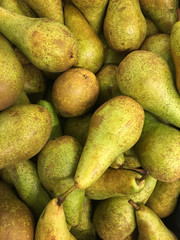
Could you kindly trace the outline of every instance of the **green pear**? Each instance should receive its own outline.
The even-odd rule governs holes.
[[[136,143],[140,136],[144,122],[144,112],[141,106],[135,101],[133,99],[126,96],[117,96],[104,103],[104,104],[95,111],[91,119],[87,140],[84,147],[76,170],[75,177],[76,186],[81,189],[85,189],[92,185],[105,171],[118,156],[125,151],[129,149]]]
[[[71,233],[79,240],[96,240],[95,234],[95,230],[93,224],[91,220],[93,212],[93,207],[91,199],[89,199],[86,195],[83,203],[83,207],[81,215],[79,222],[77,226],[71,228]]]
[[[180,45],[179,41],[180,35],[180,21],[179,21],[175,23],[172,29],[170,37],[171,47],[172,54],[175,67],[176,77],[176,86],[179,93],[180,93],[180,71],[179,67],[180,57]]]
[[[107,42],[109,46],[113,49],[117,51],[130,51],[138,49],[140,47],[146,36],[147,25],[144,17],[141,11],[140,6],[138,0],[110,0],[105,17],[104,22],[104,35]]]
[[[171,72],[169,67],[166,61],[161,57],[155,53],[149,51],[143,50],[137,50],[127,55],[119,65],[117,72],[117,80],[119,88],[122,94],[128,95],[138,102],[146,110],[158,116],[163,120],[168,122],[180,128],[180,98],[178,93],[175,87]]]
[[[145,40],[141,46],[140,50],[147,50],[155,53],[159,55],[166,60],[169,65],[170,68],[173,75],[173,78],[175,78],[175,69],[173,60],[172,56],[171,49],[170,35],[169,34],[165,34],[161,33],[159,34],[155,34],[145,39]]]
[[[0,113],[0,147],[1,145],[0,152],[0,169],[24,160],[28,160],[37,154],[43,147],[46,143],[49,138],[52,128],[51,117],[48,111],[42,107],[34,104],[29,104],[25,105],[16,105],[9,108],[5,110]]]
[[[37,17],[37,15],[30,7],[24,0],[17,0],[19,5],[23,12],[25,16],[30,17]]]
[[[104,173],[96,182],[86,189],[86,195],[90,198],[96,200],[101,200],[106,199],[111,197],[115,197],[127,195],[131,195],[141,191],[144,188],[145,184],[145,180],[141,181],[142,175],[134,171],[127,170],[121,169],[114,169],[108,168]]]
[[[47,205],[41,215],[37,223],[35,235],[35,240],[43,240],[47,239],[60,240],[76,240],[76,238],[72,235],[68,229],[64,212],[63,207],[60,203],[59,204],[58,198],[53,198]]]
[[[45,18],[32,18],[13,13],[7,10],[0,7],[0,32],[19,48],[36,67],[42,70],[52,72],[60,72],[64,71],[68,69],[75,63],[77,56],[77,47],[76,40],[68,28],[59,22],[51,19]]]
[[[117,66],[112,64],[108,64],[108,65],[103,66],[97,74],[96,76],[99,83],[100,90],[99,92],[99,96],[97,100],[96,105],[100,106],[101,105],[105,102],[112,98],[120,95],[120,92],[118,87],[117,82],[116,76]]]
[[[77,0],[72,0],[72,3],[80,10],[87,20],[96,33],[99,33],[102,27],[105,13],[108,2],[108,0],[83,0],[85,1]]]
[[[160,218],[164,218],[170,215],[175,209],[178,199],[178,197],[180,193],[180,179],[177,180],[172,182],[165,182],[157,181],[157,184],[153,192],[147,202],[146,205],[156,213]]]
[[[66,118],[64,123],[63,128],[64,135],[69,135],[75,138],[78,142],[82,144],[82,147],[85,143],[88,135],[88,133],[90,122],[92,115],[90,112],[87,113],[81,116],[77,117]]]
[[[155,34],[158,34],[160,31],[159,30],[152,20],[146,17],[145,18],[147,26],[147,28],[146,37],[151,36]]]
[[[91,27],[85,18],[77,8],[71,4],[65,4],[64,11],[65,24],[70,30],[77,40],[78,50],[78,56],[76,61],[73,66],[85,68],[95,73],[100,69],[103,62],[104,55],[104,51],[103,46],[101,41],[97,35]]]
[[[13,105],[13,106],[16,105],[23,105],[30,104],[31,103],[25,91],[23,90],[19,97],[18,97],[16,101]]]
[[[0,70],[1,74],[0,81],[0,111],[1,111],[13,105],[22,92],[24,85],[24,74],[23,69],[14,52],[9,42],[0,34],[0,60],[1,58],[0,65]]]
[[[63,24],[64,23],[63,10],[62,5],[62,1],[60,0],[45,0],[47,1],[39,0],[24,0],[24,2],[28,4],[38,15],[40,17],[50,18],[54,20],[58,21]]]
[[[178,7],[178,0],[158,0],[160,1],[154,0],[150,0],[152,1],[146,0],[140,0],[140,4],[143,12],[146,16],[153,20],[153,21],[163,34],[164,33],[170,33],[174,24],[177,20],[177,15],[176,10]]]
[[[72,137],[67,135],[63,136],[57,138],[53,140],[48,141],[47,143],[38,155],[37,165],[38,173],[40,180],[44,186],[51,195],[53,197],[57,197],[65,193],[68,189],[72,187],[74,183],[74,179],[73,179],[80,156],[82,148],[78,141]],[[85,191],[83,190],[77,189],[69,194],[65,201],[64,200],[63,205],[67,221],[71,226],[75,226],[78,224],[81,212],[83,206],[83,202]]]
[[[1,0],[0,2],[0,6],[8,10],[21,15],[25,15],[24,14],[20,6],[19,5],[18,0]]]
[[[135,152],[137,155],[139,162],[140,160],[141,165],[145,170],[149,171],[149,174],[158,180],[165,182],[170,182],[178,180],[180,177],[180,151],[179,147],[180,135],[180,131],[173,127],[157,120],[149,113],[147,111],[145,115],[145,120],[142,133],[140,138],[134,148]]]
[[[11,165],[6,168],[7,172],[11,179],[12,184],[13,184],[17,191],[20,197],[32,211],[33,212],[35,217],[38,218],[44,209],[47,204],[50,200],[50,196],[49,195],[41,183],[37,173],[36,166],[33,162],[29,160],[26,160],[19,163]]]
[[[129,204],[127,200],[124,200],[120,198],[122,197],[113,197],[99,202],[94,211],[93,219],[93,223],[96,231],[99,236],[104,240],[123,240],[133,232],[136,226],[136,224],[134,212],[133,207]]]
[[[123,166],[125,160],[124,155],[122,152],[111,164],[110,167],[116,169],[118,169]]]
[[[135,153],[133,148],[130,149],[125,152],[124,153],[124,162],[122,167],[125,168],[131,168],[133,169],[141,167],[141,165]]]
[[[26,56],[23,54],[21,50],[20,50],[15,46],[13,46],[14,51],[16,56],[21,64],[23,66],[30,63]]]
[[[19,240],[33,240],[34,238],[34,221],[33,216],[31,212],[24,202],[19,199],[9,185],[2,181],[0,181],[0,213],[1,211],[0,218],[0,239],[3,240],[10,240],[14,239]]]
[[[49,102],[45,100],[41,100],[36,104],[38,104],[44,108],[47,109],[51,116],[52,120],[52,129],[51,134],[49,138],[50,140],[54,139],[63,135],[62,133],[61,124],[57,114],[54,106]]]
[[[143,204],[140,204],[139,206],[131,202],[131,204],[135,207],[136,211],[136,220],[138,228],[139,233],[138,240],[162,240],[178,240],[178,239],[174,234],[174,233],[169,230],[164,224],[158,216],[149,208]]]

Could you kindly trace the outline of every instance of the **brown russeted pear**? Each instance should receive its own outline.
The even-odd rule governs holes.
[[[99,83],[100,90],[99,91],[99,95],[97,100],[96,105],[100,106],[101,105],[105,102],[112,98],[120,95],[120,91],[118,87],[117,82],[116,76],[117,66],[112,64],[108,64],[104,66],[103,66],[100,71],[96,74],[97,79]]]
[[[5,38],[4,36],[0,34],[0,60],[1,58],[0,65],[0,70],[1,74],[0,81],[0,111],[1,111],[13,105],[22,92],[24,85],[24,72],[22,67],[13,50],[10,44]]]
[[[104,51],[102,43],[98,36],[81,13],[74,5],[70,4],[65,4],[64,8],[64,12],[65,24],[70,30],[74,36],[77,40],[78,51],[78,55],[77,59],[74,64],[75,67],[78,67],[85,68],[95,73],[99,70],[102,65],[104,56]]]
[[[180,177],[180,150],[179,146],[180,138],[180,131],[172,126],[168,125],[165,123],[159,121],[153,117],[150,113],[146,112],[145,115],[145,119],[143,128],[141,136],[137,143],[135,144],[134,149],[139,161],[140,161],[142,168],[150,172],[148,173],[158,180],[165,182],[170,182],[178,180]]]
[[[11,182],[15,188],[19,196],[24,202],[31,210],[36,218],[37,220],[51,198],[50,197],[47,191],[46,191],[41,183],[37,173],[36,164],[34,163],[30,160],[26,160],[16,164],[13,164],[7,167],[6,170],[9,176],[10,176]]]
[[[86,189],[86,195],[90,198],[96,200],[101,200],[106,199],[112,197],[131,195],[139,192],[143,189],[145,185],[145,181],[144,178],[141,182],[142,175],[134,171],[121,169],[116,169],[108,168],[103,174],[96,182]]]
[[[0,8],[0,32],[8,39],[17,46],[36,67],[42,70],[50,72],[62,72],[68,69],[75,63],[77,56],[77,47],[76,40],[69,29],[58,21],[47,18],[32,18],[16,14],[1,7]]]
[[[143,50],[138,50],[128,54],[119,65],[117,72],[117,80],[119,88],[122,94],[127,95],[131,97],[140,104],[146,110],[158,116],[163,120],[168,122],[180,128],[180,98],[175,86],[173,79],[172,74],[168,65],[166,61],[161,57],[155,53],[149,51]]]
[[[31,212],[24,202],[19,199],[15,193],[14,189],[13,189],[6,183],[1,180],[0,183],[0,239],[3,240],[14,240],[12,239],[21,240],[33,240],[34,238],[34,221],[33,216]]]
[[[172,55],[171,48],[170,35],[168,34],[158,33],[160,34],[155,34],[149,37],[147,37],[141,46],[140,50],[147,50],[155,53],[159,55],[166,60],[169,65],[170,68],[174,79],[175,79],[175,69]]]
[[[146,205],[154,211],[160,218],[164,218],[170,215],[175,209],[176,205],[178,201],[178,197],[180,193],[180,179],[177,180],[172,182],[164,182],[158,181],[154,190],[147,202]]]
[[[9,108],[5,110],[0,113],[0,169],[24,160],[28,160],[37,154],[41,150],[48,140],[51,132],[52,126],[52,122],[51,117],[48,111],[42,107],[35,104],[29,104],[25,105],[16,105]]]
[[[40,180],[44,186],[51,195],[53,197],[57,197],[65,193],[68,189],[72,187],[74,183],[74,179],[73,179],[80,156],[82,150],[81,146],[77,140],[70,136],[65,135],[60,137],[53,140],[48,141],[47,143],[38,155],[37,165],[38,173]],[[78,224],[83,204],[85,190],[76,189],[72,193],[71,192],[63,203],[63,205],[67,221],[71,226],[75,226]]]
[[[140,47],[146,36],[147,25],[144,17],[140,9],[139,0],[110,0],[105,17],[104,22],[104,35],[107,42],[109,46],[113,49],[117,51],[130,51],[138,49]]]
[[[123,240],[128,236],[135,230],[136,224],[134,211],[132,206],[129,204],[127,199],[125,199],[125,200],[120,197],[115,197],[100,201],[99,202],[94,211],[93,219],[93,223],[96,231],[99,236],[104,240]]]
[[[81,116],[77,117],[66,118],[63,125],[63,131],[64,135],[69,135],[73,137],[74,137],[83,147],[85,143],[88,135],[88,133],[90,122],[92,115],[93,114],[89,112]]]
[[[160,31],[159,30],[152,20],[146,17],[145,18],[147,26],[147,28],[146,37],[151,36],[155,34],[158,34]]]
[[[85,1],[77,0],[72,0],[72,3],[80,10],[87,20],[96,33],[99,33],[102,28],[104,18],[106,9],[108,2],[108,0],[83,0]]]
[[[44,239],[51,240],[49,239],[56,240],[76,240],[76,239],[70,232],[67,225],[65,216],[62,204],[59,202],[58,198],[53,198],[47,205],[41,215],[37,223],[35,234],[35,240],[46,240]]]
[[[58,21],[63,24],[64,22],[63,10],[62,5],[62,1],[60,0],[45,0],[47,1],[39,0],[24,0],[24,2],[28,4],[38,15],[39,17],[43,18],[43,17],[52,19]]]
[[[160,240],[178,240],[178,239],[174,234],[174,233],[169,230],[162,221],[157,215],[156,213],[155,213],[149,208],[143,204],[137,205],[132,201],[129,202],[135,207],[136,220],[138,228],[139,233],[138,240],[155,240],[153,239]]]
[[[140,4],[143,12],[146,16],[153,20],[153,21],[160,30],[161,32],[170,34],[171,31],[174,24],[177,20],[177,15],[176,10],[178,7],[178,0],[154,0],[148,1],[150,0],[140,0]]]
[[[116,169],[118,169],[123,166],[125,160],[124,155],[122,152],[111,164],[110,167]]]
[[[89,199],[86,195],[85,198],[81,215],[79,222],[77,226],[71,228],[71,233],[79,240],[96,240],[96,236],[94,227],[92,221],[93,207],[91,199]]]
[[[41,100],[36,104],[38,104],[46,109],[50,113],[52,120],[52,129],[51,134],[49,138],[49,140],[50,140],[54,139],[63,135],[61,127],[61,125],[58,115],[57,115],[55,107],[51,103],[46,100]]]
[[[136,143],[140,136],[144,122],[144,112],[141,106],[135,101],[133,99],[126,96],[118,96],[113,98],[106,102],[97,109],[94,113],[91,119],[87,140],[84,147],[76,170],[75,177],[75,185],[81,189],[85,189],[94,183],[106,170],[111,164],[120,154],[129,149]]]
[[[172,54],[175,67],[176,77],[176,86],[179,93],[180,93],[180,70],[179,66],[180,60],[180,45],[179,41],[180,35],[180,21],[179,21],[175,23],[173,27],[170,35],[171,47]]]

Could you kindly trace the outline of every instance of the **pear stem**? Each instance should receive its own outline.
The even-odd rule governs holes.
[[[137,210],[141,209],[140,208],[131,198],[128,202]]]
[[[121,166],[120,168],[125,170],[129,170],[137,172],[143,175],[144,176],[145,174],[145,176],[149,174],[149,171],[143,169],[133,168],[127,167],[127,168],[122,165]]]
[[[179,22],[180,20],[180,8],[176,9],[178,20]]]
[[[139,184],[144,180],[145,180],[148,175],[149,175],[149,171],[144,170],[144,172],[143,176],[139,179],[138,180],[138,184]]]
[[[60,207],[61,205],[66,199],[68,195],[76,189],[78,188],[78,186],[75,182],[75,184],[63,194],[59,196],[58,195],[58,199],[57,203]]]

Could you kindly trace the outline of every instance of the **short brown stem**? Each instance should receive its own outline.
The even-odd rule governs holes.
[[[57,204],[60,206],[66,199],[68,195],[76,189],[78,188],[78,186],[76,182],[74,185],[63,194],[59,196],[58,195],[58,200]]]
[[[137,210],[141,209],[140,208],[131,198],[128,202]]]

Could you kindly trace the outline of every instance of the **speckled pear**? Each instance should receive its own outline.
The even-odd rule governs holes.
[[[1,0],[0,2],[0,6],[8,10],[21,15],[25,15],[24,14],[20,6],[19,5],[18,0]]]

